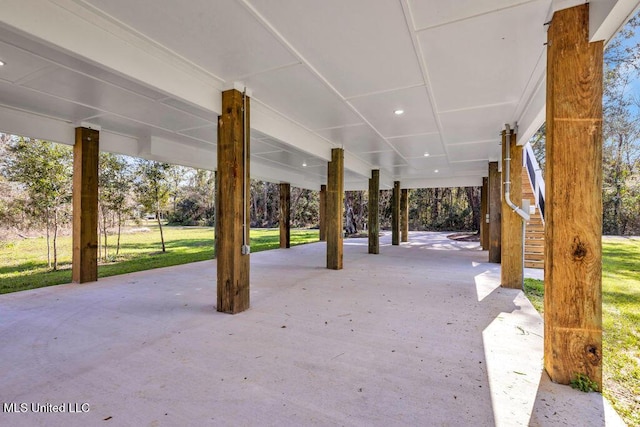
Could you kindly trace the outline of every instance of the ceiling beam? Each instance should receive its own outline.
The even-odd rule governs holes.
[[[65,50],[83,58],[106,67],[134,80],[149,85],[177,98],[188,100],[197,106],[216,112],[220,112],[220,94],[222,82],[217,78],[185,60],[177,61],[176,55],[168,52],[158,45],[126,31],[119,25],[103,16],[98,15],[70,0],[39,1],[35,0],[5,0],[2,7],[3,11],[0,17],[0,22],[20,33],[26,31],[32,37],[36,37],[59,49]]]
[[[591,0],[589,3],[589,22],[590,42],[604,40],[606,44],[626,23],[632,16],[638,7],[638,0]]]

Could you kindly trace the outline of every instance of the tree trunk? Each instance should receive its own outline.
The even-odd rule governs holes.
[[[58,210],[56,207],[54,210],[53,238],[53,270],[56,271],[57,269],[57,243],[58,217]]]
[[[118,220],[118,226],[117,243],[115,256],[117,257],[119,255],[120,241],[121,233],[122,215],[120,210],[119,209],[117,214]]]
[[[258,215],[257,190],[256,192],[253,185],[251,187],[251,220],[255,223],[257,223]]]
[[[45,211],[46,219],[45,217],[46,223],[46,230],[47,252],[47,257],[48,269],[51,270],[52,268],[51,254],[50,235],[50,215],[49,208],[46,208]]]
[[[108,238],[107,229],[107,220],[106,215],[103,211],[103,225],[104,245],[104,259],[106,263],[108,259],[108,247],[107,236]]]
[[[432,194],[433,194],[432,201],[432,213],[431,217],[432,227],[435,226],[438,221],[439,213],[440,197],[439,190],[438,188],[434,188]]]
[[[157,222],[158,222],[161,239],[162,251],[163,253],[166,252],[165,241],[164,242],[163,230],[160,217],[160,211],[159,206],[157,206],[156,211]]]
[[[479,230],[480,223],[479,218],[479,201],[476,195],[475,187],[466,187],[465,189],[468,200],[469,205],[471,209],[472,215],[472,230]]]
[[[268,211],[268,189],[269,187],[267,183],[263,183],[263,201],[264,205],[263,210],[263,226],[267,226],[268,227],[271,225],[269,220]]]
[[[624,136],[620,133],[618,136],[618,140],[615,164],[615,194],[613,202],[614,202],[614,232],[617,236],[620,234],[621,222],[620,215],[621,211],[623,182],[622,159],[622,155],[624,140]]]

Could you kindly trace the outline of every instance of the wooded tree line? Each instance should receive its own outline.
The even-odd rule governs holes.
[[[118,256],[122,226],[129,220],[139,222],[144,219],[157,221],[163,252],[165,248],[162,227],[165,220],[169,225],[212,226],[215,221],[215,176],[214,172],[102,152],[99,158],[99,256],[106,261]],[[70,146],[0,134],[0,221],[4,229],[9,228],[22,232],[33,230],[44,230],[48,244],[48,261],[51,269],[57,269],[57,237],[61,230],[68,231],[71,219],[73,152]],[[410,228],[417,230],[477,230],[480,192],[479,188],[454,189],[418,189],[410,192]],[[279,220],[279,185],[274,183],[252,180],[250,190],[250,227],[277,227]],[[293,187],[291,191],[291,221],[293,227],[317,227],[319,219],[319,192]],[[368,197],[367,191],[347,191],[345,195],[345,228],[350,235],[367,229]],[[381,192],[380,203],[381,229],[389,228],[391,224],[391,190]]]
[[[409,226],[410,230],[427,231],[477,231],[479,226],[481,187],[465,187],[463,188],[430,188],[409,190]],[[344,223],[347,234],[353,234],[368,228],[366,223],[368,216],[368,191],[346,191],[345,196],[345,219]],[[392,190],[381,190],[379,199],[380,229],[391,229],[392,213]]]

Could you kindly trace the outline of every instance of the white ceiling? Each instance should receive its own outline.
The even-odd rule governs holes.
[[[364,189],[371,169],[381,169],[383,189],[399,179],[403,187],[480,185],[489,161],[499,160],[498,134],[505,124],[519,122],[522,138],[531,135],[543,120],[546,26],[552,11],[582,2],[569,0],[322,0],[55,0],[4,0],[0,17],[0,59],[7,64],[0,68],[0,130],[73,144],[73,127],[83,124],[101,127],[101,149],[211,169],[216,167],[216,137],[221,91],[233,87],[247,87],[252,96],[252,176],[314,189],[326,181],[326,163],[333,147],[345,148],[345,187]],[[596,32],[605,27],[616,30],[639,4],[637,0],[595,0],[591,7],[598,12]]]

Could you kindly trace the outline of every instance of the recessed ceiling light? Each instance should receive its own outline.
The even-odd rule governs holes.
[[[307,165],[306,161],[304,162],[303,162],[302,166],[305,167],[307,167]]]
[[[394,112],[395,115],[402,115],[404,112],[404,110],[400,109],[396,109]]]
[[[425,152],[424,155],[424,157],[429,157],[430,155],[430,153],[429,152]]]
[[[440,170],[436,169],[435,168],[434,173],[439,173],[439,171]]]
[[[0,60],[0,67],[5,65],[5,62],[2,60]]]

